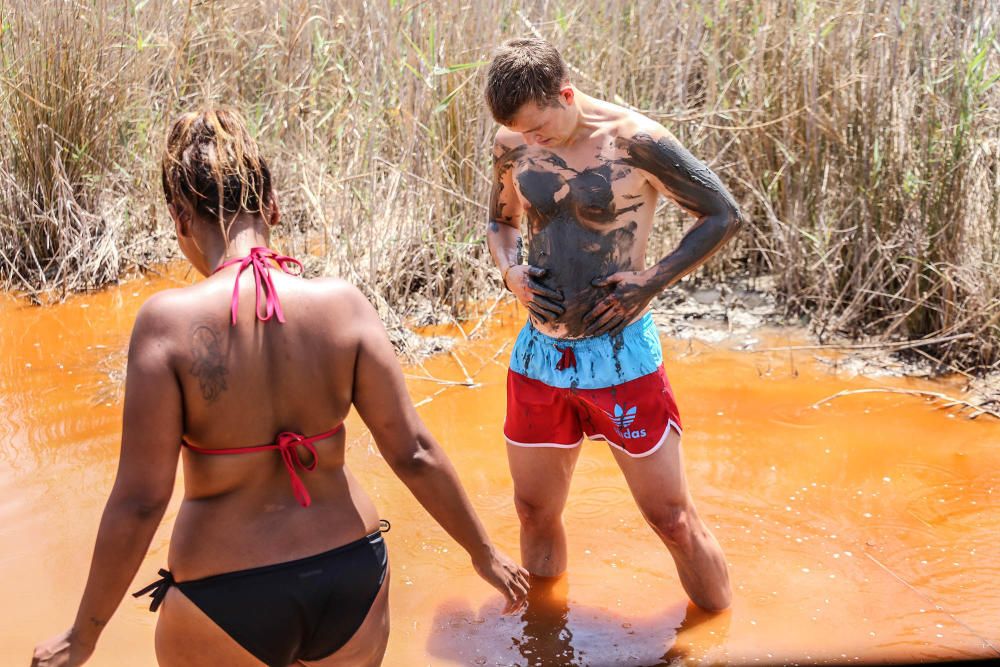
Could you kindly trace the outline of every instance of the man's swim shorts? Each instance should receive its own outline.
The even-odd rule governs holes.
[[[579,445],[584,438],[601,439],[635,457],[647,456],[655,452],[667,438],[671,426],[680,434],[681,423],[674,396],[662,365],[662,351],[656,326],[648,313],[615,336],[606,335],[581,339],[559,339],[540,333],[529,321],[520,332],[513,348],[507,382],[507,411],[504,433],[509,444],[518,446],[571,448]]]

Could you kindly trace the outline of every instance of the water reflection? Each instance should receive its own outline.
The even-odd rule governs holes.
[[[573,647],[573,632],[568,626],[569,609],[568,594],[568,577],[564,575],[557,577],[532,577],[527,609],[522,614],[523,625],[520,637],[515,637],[513,641],[523,658],[527,667],[542,667],[555,664],[579,665],[579,657]]]
[[[533,578],[528,606],[519,616],[502,618],[497,623],[485,621],[496,617],[502,602],[498,597],[475,612],[461,600],[453,600],[437,608],[427,652],[450,665],[516,665],[520,667],[596,667],[610,665],[625,667],[665,667],[711,656],[713,660],[722,659],[732,613],[710,614],[681,599],[660,611],[635,618],[569,598],[570,578],[564,575],[556,578]]]

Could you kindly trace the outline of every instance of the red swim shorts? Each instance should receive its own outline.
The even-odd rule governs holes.
[[[646,315],[613,338],[606,336],[584,339],[563,340],[546,336],[527,324],[514,347],[507,383],[507,413],[504,430],[507,441],[515,446],[573,448],[585,438],[602,440],[634,457],[648,456],[658,450],[673,427],[680,434],[682,426],[677,405],[663,366],[658,334],[650,316]]]

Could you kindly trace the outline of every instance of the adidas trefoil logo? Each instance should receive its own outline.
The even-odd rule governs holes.
[[[627,407],[623,408],[621,405],[615,404],[613,413],[606,413],[612,420],[616,429],[623,438],[628,439],[645,437],[647,433],[645,429],[632,430],[630,428],[637,418],[637,406]]]
[[[637,410],[637,406],[634,406],[626,410],[622,408],[623,407],[615,403],[614,410],[614,414],[613,419],[618,429],[628,428],[635,421]]]

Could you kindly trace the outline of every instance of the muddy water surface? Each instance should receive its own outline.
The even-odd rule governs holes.
[[[805,353],[752,354],[664,339],[666,365],[682,411],[688,478],[701,513],[713,527],[730,564],[735,596],[731,611],[712,618],[688,607],[668,554],[639,516],[606,445],[585,442],[566,511],[571,572],[521,617],[498,617],[501,599],[474,576],[464,554],[420,509],[383,463],[359,419],[348,419],[349,463],[394,527],[387,537],[393,571],[391,598],[393,631],[385,665],[661,665],[678,658],[725,663],[979,657],[1000,656],[1000,425],[954,418],[914,397],[889,394],[848,395],[815,410],[811,404],[838,391],[876,386],[956,390],[948,384],[840,376]],[[40,309],[0,299],[0,665],[28,664],[32,644],[69,626],[82,589],[97,525],[116,468],[121,404],[109,371],[118,368],[135,312],[149,293],[190,279],[180,272]],[[499,314],[489,335],[407,370],[418,409],[450,454],[482,517],[500,547],[516,555],[518,534],[502,438],[506,357],[524,312]],[[153,617],[142,602],[127,598],[105,632],[92,665],[153,665]],[[164,560],[178,492],[137,578],[136,586],[151,581]],[[464,381],[470,375],[475,387],[436,382]],[[774,335],[765,344],[790,342]]]

